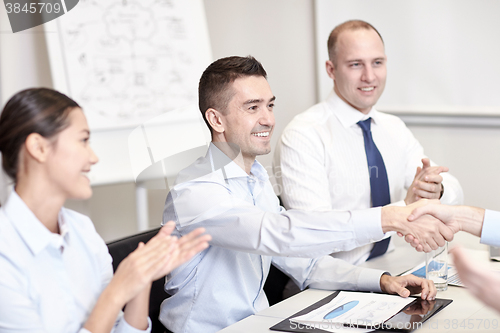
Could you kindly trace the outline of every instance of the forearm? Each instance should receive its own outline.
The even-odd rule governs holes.
[[[401,222],[406,220],[409,214],[400,206],[382,206],[381,220],[382,230],[385,234],[390,231],[394,231],[399,232],[404,234],[404,229],[401,225]]]
[[[288,257],[273,257],[273,264],[292,278],[301,290],[309,286],[316,289],[335,290],[355,290],[380,292],[380,278],[384,271],[359,267],[351,264],[343,260],[327,255],[317,259],[296,258]]]
[[[120,311],[124,305],[124,302],[119,299],[113,290],[113,286],[110,284],[101,294],[98,300],[86,322],[84,328],[93,333],[109,333],[113,327]]]
[[[481,208],[466,206],[455,206],[456,212],[454,215],[454,218],[459,224],[461,226],[461,230],[476,236],[480,237],[483,225],[485,210]]]
[[[207,231],[212,237],[211,245],[224,247],[230,249],[264,255],[304,257],[311,258],[319,257],[334,252],[350,250],[361,245],[380,240],[384,236],[380,224],[380,208],[354,211],[308,212],[292,210],[280,214],[263,212],[247,204],[245,209],[243,206],[203,220],[199,218],[197,223],[183,223],[187,226],[180,229],[181,234],[185,234],[197,227],[205,227]]]
[[[125,308],[124,314],[124,318],[129,325],[135,328],[142,330],[146,330],[148,327],[148,319],[147,321],[149,310],[149,299],[151,287],[151,283],[147,287],[134,298],[128,302]]]
[[[329,256],[326,256],[318,260],[318,261],[305,283],[312,288],[334,290],[350,290],[369,291],[380,292],[380,279],[384,271],[374,269],[359,267],[351,264],[343,260]]]

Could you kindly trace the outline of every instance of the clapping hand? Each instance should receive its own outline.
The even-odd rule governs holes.
[[[120,263],[110,284],[118,286],[121,292],[115,294],[124,297],[121,302],[126,303],[140,292],[147,286],[154,281],[166,275],[174,269],[190,259],[197,253],[208,247],[208,242],[212,238],[208,235],[202,235],[206,230],[202,228],[195,229],[187,235],[179,238],[170,235],[175,226],[175,222],[169,222],[162,227],[158,233],[145,244],[141,242],[136,250],[134,251]]]
[[[423,167],[418,167],[413,181],[408,190],[405,202],[407,205],[415,202],[421,199],[440,199],[441,195],[443,178],[440,173],[448,171],[448,168],[443,166],[431,166],[429,158],[423,158],[422,161]]]

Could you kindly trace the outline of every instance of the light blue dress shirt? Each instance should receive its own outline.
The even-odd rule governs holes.
[[[481,235],[481,243],[494,246],[500,247],[500,212],[495,211],[491,210],[485,210],[485,214],[483,224]]]
[[[82,328],[102,291],[113,277],[112,260],[104,242],[96,232],[92,223],[88,217],[64,208],[60,211],[58,221],[61,235],[51,233],[35,216],[14,190],[5,205],[0,210],[0,332],[58,333],[89,332]],[[149,332],[150,328],[146,331],[138,330],[128,325],[121,314],[116,323],[114,332],[121,333]]]
[[[197,227],[205,227],[213,239],[208,248],[167,276],[166,291],[173,296],[163,301],[160,318],[163,324],[173,332],[215,332],[269,306],[263,288],[272,261],[293,278],[301,286],[330,289],[356,289],[380,291],[380,277],[384,271],[359,268],[325,255],[334,251],[347,250],[383,237],[380,220],[381,208],[349,212],[317,212],[287,211],[281,208],[270,184],[266,170],[255,160],[249,175],[211,143],[206,156],[199,159],[179,174],[175,185],[168,195],[164,211],[163,222],[175,220],[177,233],[183,235]],[[304,261],[310,262],[307,270],[303,269]],[[271,256],[307,257],[303,258],[271,257]]]

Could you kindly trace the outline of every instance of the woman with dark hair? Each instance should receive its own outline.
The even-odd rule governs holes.
[[[203,235],[204,229],[197,229],[180,239],[170,236],[175,224],[169,223],[146,244],[142,244],[121,262],[113,276],[111,258],[103,241],[96,232],[89,218],[63,207],[66,198],[85,199],[91,197],[92,191],[86,174],[98,160],[88,143],[90,133],[85,116],[78,104],[66,96],[51,89],[39,88],[20,91],[8,101],[0,117],[0,148],[4,170],[14,180],[15,188],[5,205],[0,208],[0,332],[111,332],[141,332],[150,330],[148,315],[149,293],[152,281],[160,278],[207,247],[211,236]]]

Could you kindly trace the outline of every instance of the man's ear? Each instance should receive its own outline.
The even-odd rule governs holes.
[[[335,67],[332,61],[331,60],[327,60],[325,63],[325,67],[328,75],[331,79],[335,79]]]
[[[31,133],[27,138],[25,142],[25,149],[28,154],[36,160],[41,163],[45,162],[49,153],[51,146],[49,140],[37,133]]]
[[[224,123],[222,118],[222,114],[218,111],[212,108],[209,108],[205,113],[205,117],[210,125],[213,131],[214,131],[218,133],[223,133],[225,129],[224,127]]]

